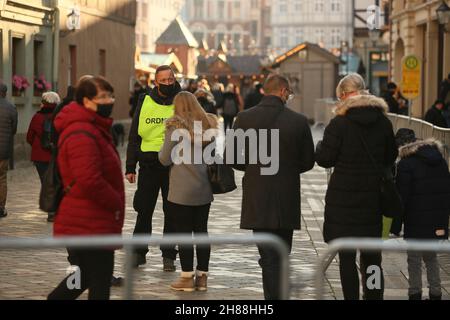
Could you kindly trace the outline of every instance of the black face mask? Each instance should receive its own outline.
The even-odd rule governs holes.
[[[114,104],[97,104],[98,108],[96,113],[100,116],[104,118],[108,118],[111,117],[113,110]]]
[[[176,88],[175,83],[171,85],[167,85],[159,83],[159,90],[164,96],[168,97],[172,97],[176,92]]]

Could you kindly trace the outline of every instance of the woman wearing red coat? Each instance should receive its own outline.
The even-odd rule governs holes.
[[[60,136],[59,141],[58,164],[64,187],[67,192],[60,205],[55,219],[54,232],[55,237],[70,236],[82,236],[121,235],[124,221],[125,199],[124,185],[120,158],[115,148],[110,131],[113,120],[110,118],[114,102],[112,86],[104,79],[100,77],[90,77],[80,81],[76,93],[76,100],[63,109],[57,116],[54,123],[57,131]],[[68,249],[71,264],[79,266],[81,277],[81,288],[72,290],[68,287],[67,278],[48,296],[49,300],[66,300],[78,298],[85,290],[89,288],[89,300],[107,300],[110,296],[110,286],[114,265],[114,249]]]
[[[31,120],[27,134],[27,141],[32,147],[31,160],[36,166],[41,182],[51,159],[51,148],[47,148],[42,145],[42,137],[44,133],[44,124],[47,119],[52,120],[53,111],[60,102],[60,98],[58,94],[54,92],[47,92],[42,95],[42,102],[40,111],[37,112]]]

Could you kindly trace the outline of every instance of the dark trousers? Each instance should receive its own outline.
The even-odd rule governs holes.
[[[167,201],[169,186],[169,169],[162,166],[162,165],[158,163],[156,164],[147,166],[142,165],[139,172],[138,183],[138,187],[134,199],[134,208],[138,214],[135,228],[134,235],[152,235],[152,220],[160,190],[163,198],[164,224],[163,234],[166,235],[174,232],[173,225],[169,219],[168,210],[168,201]],[[174,246],[161,246],[162,256],[173,260],[176,260],[177,251]],[[149,252],[148,246],[136,248],[135,253],[144,256]]]
[[[38,172],[40,178],[41,184],[43,183],[43,179],[46,172],[48,168],[49,164],[48,162],[34,162],[34,164]]]
[[[227,129],[232,129],[233,127],[235,116],[227,116],[225,115],[223,116],[224,120],[224,128],[226,134]]]
[[[260,256],[259,264],[262,269],[263,284],[265,299],[268,300],[280,300],[281,296],[280,293],[281,259],[277,251],[272,248],[258,244],[258,248]],[[254,230],[254,234],[268,233],[278,237],[287,245],[289,254],[291,253],[292,248],[293,230]]]
[[[79,275],[81,276],[80,287],[71,289],[68,285],[77,283],[73,280],[76,273],[66,277],[48,297],[48,300],[76,300],[85,290],[89,289],[89,300],[109,300],[110,296],[110,292],[111,278],[113,274],[114,262],[114,251],[108,250],[74,250],[68,249],[71,264],[79,267]]]
[[[393,219],[390,231],[390,233],[397,235],[400,235],[402,228],[403,225],[403,221],[402,217],[396,217],[394,218]]]
[[[180,205],[169,202],[169,213],[171,217],[171,220],[175,222],[175,231],[178,233],[200,235],[208,235],[208,221],[211,204],[200,206],[188,206]],[[194,271],[194,250],[192,245],[180,245],[179,250],[181,266],[183,272],[190,272]],[[209,265],[211,250],[211,245],[196,246],[197,262],[197,271],[209,272]]]
[[[360,253],[360,260],[361,280],[363,287],[364,296],[363,297],[364,300],[383,300],[384,290],[384,280],[383,271],[381,267],[382,261],[382,256],[381,252],[363,252]],[[359,300],[360,296],[360,282],[356,262],[356,251],[344,251],[339,253],[340,271],[341,282],[345,300]],[[374,288],[368,287],[368,277],[378,274],[368,267],[374,267],[380,271],[379,275],[382,277],[378,279],[380,284],[380,288]],[[370,280],[369,278],[369,284],[374,282]]]

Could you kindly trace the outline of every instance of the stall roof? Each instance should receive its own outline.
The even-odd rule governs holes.
[[[329,51],[313,43],[307,42],[300,44],[281,55],[276,58],[275,59],[271,67],[274,68],[278,67],[282,63],[300,52],[306,50],[311,50],[333,62],[336,64],[340,64],[341,60]]]

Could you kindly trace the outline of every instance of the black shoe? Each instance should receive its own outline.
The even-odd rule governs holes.
[[[422,300],[422,294],[420,293],[416,293],[418,294],[409,295],[409,300],[411,301],[415,301]]]
[[[123,284],[123,278],[121,277],[115,277],[113,274],[111,281],[111,286],[114,287],[121,287]]]
[[[47,222],[52,223],[55,221],[55,214],[49,213],[48,215]]]
[[[147,263],[145,255],[136,254],[134,257],[134,261],[133,266],[135,268],[139,268],[140,265],[145,265]]]
[[[166,272],[174,272],[176,271],[176,267],[173,260],[169,258],[163,258],[163,271]]]
[[[0,218],[4,218],[7,217],[8,214],[6,209],[2,208],[4,209],[0,209]]]

